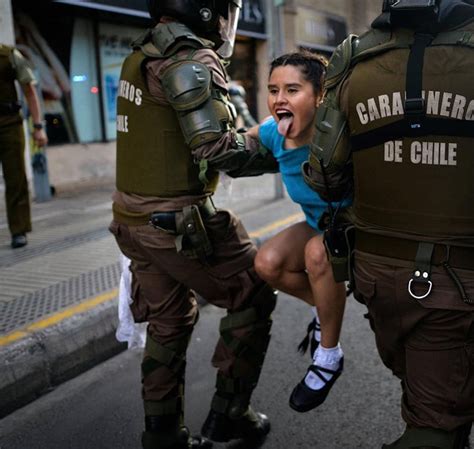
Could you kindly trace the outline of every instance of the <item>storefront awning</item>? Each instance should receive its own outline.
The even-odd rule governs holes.
[[[146,0],[53,0],[54,3],[62,4],[93,9],[108,12],[144,18],[148,20],[149,16],[146,3]],[[265,25],[265,20],[263,4],[263,0],[244,0],[238,27],[238,33],[247,36],[262,39],[267,39]]]
[[[102,11],[134,16],[148,19],[149,15],[146,4],[146,0],[132,0],[134,1],[126,0],[52,0],[57,3],[93,9]]]

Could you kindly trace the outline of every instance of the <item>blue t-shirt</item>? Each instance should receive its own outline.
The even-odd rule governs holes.
[[[302,175],[301,168],[302,163],[308,160],[309,154],[309,145],[293,149],[284,149],[284,137],[278,131],[278,125],[272,117],[259,127],[259,139],[264,146],[271,150],[274,156],[278,162],[283,182],[291,199],[296,203],[300,205],[305,215],[307,223],[314,229],[319,231],[318,222],[322,214],[327,208],[327,203],[321,199],[319,195],[306,184]]]

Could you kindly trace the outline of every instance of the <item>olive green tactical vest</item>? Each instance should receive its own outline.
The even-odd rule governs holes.
[[[161,197],[173,197],[187,195],[196,195],[215,192],[218,179],[217,175],[206,186],[199,181],[199,166],[194,162],[190,149],[185,143],[176,113],[172,107],[158,104],[148,89],[141,69],[148,58],[139,50],[135,50],[124,62],[118,91],[117,110],[117,189],[122,192]]]
[[[474,236],[474,139],[470,137],[428,135],[423,137],[397,138],[353,153],[355,193],[354,210],[357,222],[381,229],[390,230],[406,234],[420,234],[434,238],[444,236]],[[393,49],[357,63],[346,81],[348,94],[348,119],[352,137],[369,132],[402,119],[406,85],[406,73],[409,49]],[[467,46],[443,45],[426,48],[423,76],[423,88],[428,117],[452,120],[466,120],[474,126],[474,49]],[[471,23],[468,31],[474,31]]]
[[[0,45],[0,103],[9,103],[18,101],[18,99],[14,83],[15,79],[15,72],[11,60],[11,54],[13,49],[11,47]],[[6,114],[0,111],[0,126],[10,125],[9,124],[21,122],[21,116],[20,112],[10,113]]]

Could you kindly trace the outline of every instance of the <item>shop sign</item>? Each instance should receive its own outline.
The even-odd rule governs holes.
[[[327,14],[322,12],[315,11],[309,8],[303,7],[298,7],[296,34],[297,42],[301,46],[329,48],[333,49],[338,45],[347,37],[347,26],[344,18]]]
[[[242,11],[239,19],[238,30],[239,34],[260,38],[266,38],[265,18],[263,4],[263,0],[243,0]]]

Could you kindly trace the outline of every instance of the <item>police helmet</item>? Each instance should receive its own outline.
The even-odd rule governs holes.
[[[390,14],[390,22],[392,26],[413,27],[417,27],[421,24],[429,24],[435,22],[438,16],[440,0],[384,0],[383,5],[383,12]]]
[[[147,4],[150,15],[157,23],[163,15],[168,15],[179,20],[190,27],[195,28],[201,31],[211,32],[215,30],[220,15],[227,20],[229,12],[229,4],[233,4],[240,9],[242,5],[242,0],[151,0],[147,0]]]
[[[451,28],[473,21],[473,12],[474,0],[383,0],[383,13],[373,22],[373,27],[378,28],[398,26],[408,28],[425,29],[433,31],[439,31],[445,28]]]
[[[239,13],[242,6],[242,0],[147,0],[148,9],[152,18],[158,23],[163,16],[169,16],[178,20],[188,26],[194,31],[212,40],[216,43],[216,52],[224,58],[229,58],[233,51]]]

